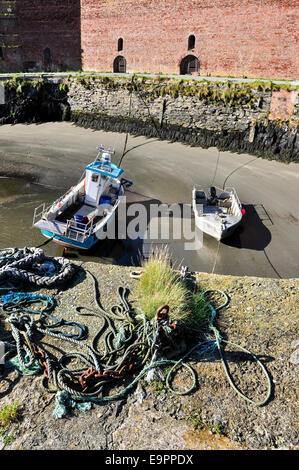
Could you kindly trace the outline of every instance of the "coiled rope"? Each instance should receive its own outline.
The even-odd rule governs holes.
[[[33,247],[31,248],[26,247],[24,248],[9,248],[4,250],[0,250],[0,283],[4,281],[16,281],[33,285],[37,287],[56,287],[66,283],[67,281],[71,279],[75,271],[69,260],[61,257],[47,257],[42,249]],[[46,275],[42,275],[38,270],[42,264],[51,261],[58,265],[57,274],[52,276]]]
[[[108,311],[104,309],[101,303],[97,280],[93,274],[87,271],[88,275],[93,279],[95,308],[83,307],[76,307],[77,314],[97,316],[103,320],[99,331],[94,337],[90,346],[81,341],[87,337],[87,330],[85,326],[76,322],[67,322],[55,319],[49,312],[53,307],[53,300],[45,296],[27,296],[12,292],[2,296],[2,310],[8,316],[7,321],[11,327],[14,344],[9,343],[9,353],[16,351],[20,370],[29,373],[32,368],[36,371],[44,370],[42,385],[47,391],[56,393],[56,405],[53,415],[57,418],[64,416],[69,402],[76,403],[85,403],[88,410],[90,403],[107,403],[125,396],[141,378],[153,376],[152,371],[162,367],[171,367],[166,376],[166,386],[176,395],[187,395],[196,388],[196,374],[192,367],[184,361],[195,351],[199,356],[218,349],[223,367],[231,386],[244,399],[256,406],[263,406],[269,400],[271,393],[271,381],[265,368],[256,356],[242,347],[222,339],[214,324],[218,312],[229,304],[229,298],[225,292],[218,290],[206,290],[201,294],[206,300],[211,293],[218,293],[224,296],[224,302],[215,309],[209,301],[210,315],[208,329],[214,336],[213,340],[207,335],[193,346],[190,350],[177,360],[168,359],[163,352],[170,346],[174,350],[180,331],[171,321],[166,306],[162,306],[153,320],[148,320],[144,313],[132,307],[128,300],[130,290],[120,286],[118,293],[120,303],[114,306]],[[267,378],[268,390],[266,398],[259,402],[249,399],[235,386],[227,368],[222,351],[221,343],[229,344],[251,355],[257,362]],[[41,344],[40,336],[50,336],[60,341],[66,341],[76,346],[77,350],[63,354],[59,360],[50,356]],[[184,368],[191,377],[191,385],[182,391],[173,389],[172,381],[179,368]],[[112,395],[104,395],[104,387],[112,382],[121,383],[135,371],[136,376],[118,392]],[[57,329],[68,324],[79,328],[79,334],[68,334]],[[75,358],[83,363],[84,367],[77,369],[70,369],[68,362]],[[30,303],[40,302],[44,305],[40,311],[30,308]],[[38,314],[38,320],[33,320],[33,314]],[[100,340],[102,348],[98,349]],[[48,324],[49,319],[53,322]]]

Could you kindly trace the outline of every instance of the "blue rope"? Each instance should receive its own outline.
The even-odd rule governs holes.
[[[54,301],[52,297],[46,295],[42,295],[26,292],[12,292],[1,296],[1,303],[2,311],[6,314],[11,314],[16,312],[20,312],[32,314],[39,314],[39,321],[42,321],[44,316],[53,321],[53,324],[44,324],[45,328],[52,332],[56,331],[53,329],[65,326],[69,327],[71,326],[78,330],[78,333],[71,333],[61,332],[59,333],[67,338],[84,339],[87,335],[87,327],[83,324],[73,321],[68,321],[62,318],[58,319],[49,313],[54,307]],[[40,303],[44,303],[44,307],[40,310],[29,309],[27,305],[33,303]]]

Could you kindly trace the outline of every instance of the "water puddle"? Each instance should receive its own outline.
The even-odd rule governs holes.
[[[32,227],[34,209],[44,202],[49,205],[61,195],[61,190],[15,178],[2,178],[0,180],[0,223],[2,228],[0,232],[0,248],[32,246],[38,246],[46,241],[39,231]],[[169,240],[162,240],[157,237],[153,239],[147,238],[106,239],[96,244],[92,249],[87,251],[72,249],[65,250],[60,246],[52,242],[47,243],[43,248],[48,256],[65,256],[73,260],[91,261],[130,266],[130,265],[139,266],[151,253],[156,247],[168,245],[172,261],[176,267],[187,262],[188,266],[195,269],[194,253],[183,250],[185,239],[174,240],[170,225]],[[150,205],[157,202],[149,198],[141,198],[137,193],[127,193],[127,205],[141,203],[148,212]],[[160,217],[158,221],[154,219],[147,221],[157,225],[161,234],[161,227],[167,223],[166,217]]]

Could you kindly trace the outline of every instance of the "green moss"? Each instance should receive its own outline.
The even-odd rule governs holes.
[[[68,87],[67,83],[63,82],[59,85],[59,90],[65,93],[67,93],[68,89]]]
[[[198,414],[193,415],[195,416],[190,416],[189,419],[189,421],[194,430],[199,431],[197,430],[202,430],[205,426],[204,421],[203,423],[202,417]]]
[[[9,426],[14,422],[18,420],[20,406],[18,402],[17,402],[10,405],[5,405],[2,409],[0,413],[0,425],[1,427],[5,427]]]
[[[86,89],[91,89],[91,87],[92,85],[89,77],[80,77],[75,79],[76,83],[82,86]]]
[[[5,436],[5,435],[8,431],[11,425],[19,420],[20,414],[20,407],[19,403],[16,402],[11,405],[5,405],[2,409],[0,413],[0,436],[4,436],[3,441],[4,446],[9,445],[15,438],[13,433]]]
[[[231,107],[234,106],[247,106],[251,108],[257,108],[259,104],[259,98],[256,94],[256,90],[265,90],[270,89],[269,84],[261,82],[255,82],[252,84],[237,84],[229,81],[225,82],[210,82],[204,79],[200,81],[192,80],[185,80],[169,79],[165,77],[159,77],[154,79],[150,79],[146,77],[138,77],[134,76],[133,79],[126,77],[108,77],[84,76],[86,77],[69,78],[86,88],[90,89],[103,88],[107,90],[125,90],[129,93],[133,92],[142,96],[145,102],[149,103],[160,97],[169,96],[174,99],[178,98],[179,96],[196,97],[205,104],[223,105]]]
[[[223,435],[223,426],[219,423],[217,423],[215,424],[210,427],[210,430],[212,434],[220,436]]]
[[[27,88],[33,88],[39,90],[40,90],[42,86],[43,86],[48,83],[42,79],[32,80],[26,80],[17,74],[16,73],[11,80],[4,81],[5,88],[10,91],[14,90],[18,94],[22,94],[25,90]]]
[[[281,90],[285,90],[290,92],[291,91],[295,91],[299,90],[299,85],[281,84],[272,84],[272,90],[278,91]]]
[[[10,434],[6,436],[5,436],[3,440],[4,447],[5,446],[10,445],[15,439],[15,438],[14,434]]]

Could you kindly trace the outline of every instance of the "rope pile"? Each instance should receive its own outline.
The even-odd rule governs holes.
[[[86,271],[92,277],[94,284],[94,292],[95,308],[83,307],[75,308],[79,315],[92,315],[101,319],[101,327],[89,345],[82,341],[87,338],[87,327],[79,322],[68,322],[62,319],[56,319],[51,313],[55,303],[51,297],[36,294],[11,292],[1,296],[1,307],[11,328],[12,340],[5,342],[8,356],[15,355],[8,363],[8,367],[16,367],[22,374],[31,374],[43,371],[42,385],[45,390],[55,394],[55,408],[53,414],[55,418],[63,418],[69,408],[89,409],[92,403],[107,403],[125,396],[143,376],[149,380],[162,368],[167,366],[166,385],[176,395],[186,395],[196,388],[196,375],[194,369],[184,361],[195,351],[200,355],[218,349],[226,373],[234,389],[245,399],[258,406],[265,404],[270,397],[271,385],[266,370],[256,357],[252,355],[267,376],[269,387],[267,397],[261,402],[257,403],[244,396],[234,385],[226,368],[221,349],[222,338],[213,324],[218,311],[227,305],[229,300],[226,294],[218,290],[225,298],[224,303],[216,309],[210,305],[210,331],[215,337],[200,337],[189,351],[182,353],[178,351],[178,344],[185,334],[184,329],[171,321],[171,314],[167,305],[160,306],[152,320],[148,320],[145,314],[132,306],[128,299],[130,290],[122,287],[118,288],[119,303],[107,311],[101,305],[97,280],[93,274]],[[48,336],[59,341],[60,346],[63,340],[76,347],[74,351],[63,354],[59,359],[48,352],[41,341]],[[173,389],[173,380],[179,369],[185,369],[191,379],[191,384],[184,390]],[[43,303],[43,309],[37,310],[32,308],[31,303]],[[109,386],[121,388],[112,395],[109,394]],[[177,354],[178,360],[170,359],[169,351]],[[70,364],[75,360],[82,365],[75,369]],[[202,295],[206,296],[212,291],[205,291]],[[71,333],[64,330],[71,326]],[[185,271],[182,275],[183,282],[186,277]],[[73,332],[73,328],[78,329],[78,333]],[[34,315],[39,317],[34,320]]]
[[[5,282],[12,282],[27,283],[39,287],[57,287],[66,283],[74,274],[74,269],[69,260],[62,258],[47,257],[41,248],[30,248],[26,247],[22,249],[16,248],[9,248],[5,250],[0,250],[0,287]],[[52,276],[46,275],[43,272],[43,265],[50,262],[51,262],[57,265],[57,274]],[[7,290],[5,285],[2,289]]]

